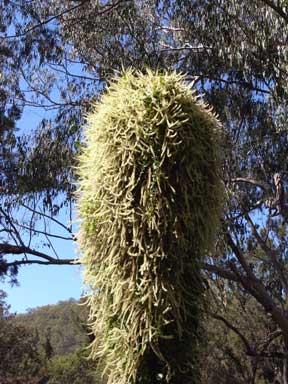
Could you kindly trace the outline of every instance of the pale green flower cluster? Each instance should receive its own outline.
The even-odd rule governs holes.
[[[90,319],[95,336],[91,356],[97,360],[108,384],[151,383],[157,378],[166,383],[173,382],[174,375],[192,375],[197,341],[196,337],[202,297],[202,288],[199,264],[207,252],[212,250],[219,219],[219,215],[223,193],[219,172],[219,149],[218,144],[220,124],[209,108],[200,101],[192,87],[187,85],[183,76],[175,73],[157,73],[149,71],[143,74],[128,71],[112,83],[87,119],[88,125],[85,134],[86,144],[80,159],[78,203],[79,213],[82,221],[79,238],[85,266],[85,283],[92,287],[88,299],[90,307]],[[153,368],[148,364],[151,357],[155,363]]]

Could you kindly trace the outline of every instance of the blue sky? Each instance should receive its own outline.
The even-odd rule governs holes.
[[[11,286],[8,281],[2,284],[2,288],[8,295],[7,301],[11,306],[11,312],[23,313],[27,309],[49,304],[54,304],[61,300],[65,300],[72,297],[78,300],[83,290],[82,278],[83,274],[83,268],[78,265],[27,265],[19,267],[18,279],[19,285]],[[60,258],[67,258],[71,259],[79,257],[78,247],[73,241],[67,240],[54,239],[53,244]],[[52,224],[50,228],[51,233],[65,234],[60,231],[58,224]],[[63,212],[58,219],[65,224],[69,222],[69,219]],[[46,248],[41,249],[40,245],[37,249],[53,256],[52,251]],[[37,237],[35,243],[39,243]]]
[[[10,286],[8,282],[4,283],[3,290],[7,292],[8,296],[7,301],[11,306],[11,312],[23,313],[28,308],[32,308],[43,305],[56,303],[60,300],[65,300],[72,297],[78,299],[82,291],[82,282],[83,268],[78,265],[67,266],[65,265],[26,265],[19,268],[19,272],[18,276],[19,286]],[[71,259],[80,257],[77,246],[73,241],[68,240],[54,239],[53,244],[60,258],[67,258]],[[55,223],[50,226],[51,233],[64,234]],[[65,224],[68,224],[69,219],[64,212],[57,218]],[[51,249],[43,248],[43,252],[47,253],[51,253]],[[41,247],[36,249],[41,251]],[[35,243],[37,244],[37,237]]]
[[[72,297],[78,299],[82,291],[82,272],[79,266],[53,266],[30,265],[20,267],[18,276],[19,286],[10,286],[8,282],[0,283],[0,289],[2,289],[8,294],[7,303],[11,305],[11,312],[23,313],[26,309],[44,305],[57,303],[60,300],[65,300]],[[49,116],[43,109],[26,107],[22,118],[18,123],[21,133],[28,133],[31,129],[35,129],[41,119]],[[80,256],[77,253],[77,245],[71,241],[57,240],[52,242],[57,248],[58,255],[63,258],[74,258]],[[60,220],[68,224],[69,219],[62,212]],[[52,225],[50,228],[51,232],[59,233],[59,227]],[[42,251],[48,252],[46,248]]]
[[[37,266],[33,265],[21,267],[18,276],[19,286],[10,287],[8,283],[3,283],[3,288],[8,294],[7,302],[11,305],[11,312],[23,313],[27,309],[49,304],[54,304],[61,300],[65,300],[72,297],[77,299],[80,297],[82,290],[82,284],[81,273],[79,266]]]

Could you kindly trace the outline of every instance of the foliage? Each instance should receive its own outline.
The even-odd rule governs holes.
[[[37,378],[45,376],[45,358],[38,349],[39,340],[36,333],[20,325],[14,324],[13,317],[8,312],[8,308],[5,311],[1,313],[0,322],[0,382],[5,384],[12,383],[20,383],[27,382],[36,383]],[[4,307],[6,306],[3,301]]]
[[[88,313],[84,305],[79,305],[79,301],[71,300],[69,301],[60,301],[58,304],[45,306],[29,310],[26,314],[17,315],[13,320],[15,324],[20,325],[37,332],[39,338],[40,344],[44,346],[46,343],[48,337],[53,352],[53,356],[63,355],[71,353],[75,350],[76,347],[83,346],[88,343],[89,339],[88,334],[87,319]]]
[[[93,99],[97,99],[110,77],[123,67],[173,69],[198,77],[196,86],[220,117],[226,133],[221,142],[224,182],[229,194],[223,225],[228,235],[219,240],[219,246],[203,266],[210,280],[223,278],[233,284],[228,290],[240,290],[254,298],[264,309],[266,315],[284,334],[288,335],[287,308],[287,197],[284,192],[287,185],[287,155],[288,151],[287,120],[287,0],[257,0],[253,1],[203,0],[117,0],[112,2],[88,0],[11,1],[3,0],[0,5],[0,172],[1,176],[0,249],[0,273],[14,278],[19,266],[34,263],[52,264],[71,263],[71,259],[61,259],[61,246],[58,260],[52,249],[53,234],[62,236],[63,241],[72,240],[72,228],[63,222],[66,231],[59,234],[56,214],[62,209],[71,209],[72,189],[67,180],[74,182],[74,172],[65,168],[74,164],[73,155],[78,151],[84,114]],[[24,109],[24,114],[41,115],[38,129],[33,129],[31,120],[18,120]],[[288,349],[284,342],[278,346],[279,354]],[[36,252],[39,243],[43,252]],[[239,316],[244,316],[243,310],[239,310]],[[264,322],[265,315],[258,320]]]
[[[205,254],[212,251],[218,222],[223,191],[219,174],[219,155],[217,142],[220,124],[208,108],[185,83],[183,77],[175,73],[167,74],[148,72],[144,74],[128,71],[112,84],[88,118],[89,126],[86,131],[86,145],[80,160],[80,193],[79,208],[82,220],[80,238],[86,272],[85,282],[93,287],[89,300],[90,314],[95,340],[92,345],[92,356],[103,360],[103,372],[108,375],[108,383],[149,383],[153,381],[170,382],[197,381],[194,369],[197,340],[195,336],[197,332],[201,302],[201,283],[199,262]]]
[[[6,303],[7,293],[2,290],[0,290],[0,318],[1,320],[9,315],[9,310],[10,306]]]
[[[23,315],[10,315],[7,308],[0,320],[0,382],[4,384],[28,383],[33,384],[47,383],[52,384],[90,384],[95,383],[95,362],[88,361],[86,344],[88,340],[86,324],[81,325],[85,318],[85,309],[77,301],[60,302],[56,305],[36,308]],[[3,294],[2,307],[6,307]]]
[[[88,359],[87,353],[87,349],[83,351],[82,349],[76,349],[75,351],[66,355],[60,356],[55,356],[49,363],[48,369],[48,373],[50,377],[48,383],[49,384],[95,384],[95,363],[91,363]]]
[[[43,109],[47,112],[36,130],[27,127],[21,130],[16,145],[14,132],[2,158],[3,168],[11,170],[3,180],[7,180],[7,191],[15,193],[13,197],[2,194],[2,198],[9,205],[5,212],[10,219],[16,216],[11,206],[22,207],[23,199],[31,207],[42,207],[56,213],[72,198],[71,193],[73,189],[68,181],[74,181],[74,175],[70,167],[74,162],[74,154],[78,151],[84,112],[88,110],[91,99],[97,98],[111,76],[123,67],[131,66],[142,69],[147,65],[153,68],[176,69],[192,76],[198,76],[197,88],[206,94],[206,99],[219,115],[227,131],[227,138],[223,140],[224,166],[228,181],[238,176],[246,177],[252,176],[260,181],[271,182],[274,173],[280,170],[286,172],[287,144],[286,126],[287,116],[287,52],[285,38],[287,34],[287,13],[284,0],[275,3],[266,0],[231,2],[226,0],[216,1],[120,0],[112,4],[102,1],[38,0],[34,2],[4,2],[1,6],[1,74],[1,88],[6,96],[3,100],[3,116],[9,114],[12,101],[19,111],[12,120],[14,125],[22,110]],[[16,248],[3,249],[3,256],[10,250],[15,255],[25,252],[13,235],[14,229],[3,219],[1,223],[4,241],[18,244]],[[26,246],[25,235],[36,237],[33,229],[41,226],[41,213],[24,222],[27,229],[15,225]],[[254,197],[255,191],[241,188],[237,195],[236,209],[240,210],[238,201],[252,209],[259,196]],[[17,266],[24,262],[20,259],[15,264],[3,259],[3,273],[17,272]],[[33,254],[33,246],[26,248],[26,254]],[[47,254],[51,256],[51,247],[47,246]],[[47,263],[57,263],[54,257]]]
[[[283,355],[280,351],[283,340],[283,336],[272,320],[254,298],[248,295],[234,287],[223,286],[223,282],[219,280],[215,282],[210,308],[205,319],[204,325],[207,343],[201,352],[201,382],[209,384],[215,383],[224,384],[236,383],[241,384],[251,383],[260,384],[268,384],[274,382],[282,382]]]

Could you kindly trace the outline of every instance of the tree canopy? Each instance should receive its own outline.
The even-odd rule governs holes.
[[[75,157],[82,139],[82,127],[91,102],[102,93],[109,79],[124,68],[131,67],[141,69],[146,67],[169,70],[174,69],[187,75],[187,81],[195,80],[198,91],[217,113],[226,130],[221,140],[223,177],[226,193],[226,205],[222,219],[223,227],[214,253],[206,257],[203,270],[212,291],[216,289],[218,298],[222,300],[221,289],[239,295],[244,306],[247,295],[259,304],[260,320],[269,318],[280,335],[281,342],[275,345],[273,339],[265,351],[246,346],[255,357],[270,359],[269,354],[277,352],[285,376],[287,372],[286,352],[288,347],[287,290],[287,226],[288,208],[286,194],[288,138],[287,133],[288,13],[286,0],[230,1],[226,0],[152,1],[133,0],[98,1],[87,0],[77,1],[59,0],[14,2],[3,0],[0,6],[0,128],[1,145],[0,154],[1,190],[0,227],[1,235],[0,250],[1,274],[15,276],[20,265],[33,263],[52,264],[72,264],[70,256],[59,254],[53,245],[54,236],[59,236],[65,241],[74,241],[73,228],[60,220],[59,211],[72,211],[73,203]],[[20,117],[30,108],[46,112],[36,128],[31,126]],[[269,340],[274,331],[265,328]],[[246,344],[238,333],[240,342]],[[53,232],[58,225],[60,232]],[[44,246],[37,248],[38,242]]]
[[[87,360],[88,354],[87,345],[89,338],[86,323],[87,312],[85,307],[75,300],[63,301],[55,305],[31,309],[25,314],[17,315],[11,314],[5,300],[5,293],[1,291],[0,306],[2,313],[0,317],[0,378],[1,384],[21,384],[25,383],[34,384],[47,383],[52,384],[90,384],[95,383],[95,365]]]

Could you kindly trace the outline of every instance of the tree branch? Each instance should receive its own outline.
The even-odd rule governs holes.
[[[247,353],[248,356],[258,357],[267,358],[272,358],[287,359],[288,357],[288,353],[280,352],[259,352],[259,353],[251,351],[252,352]]]
[[[254,350],[251,348],[249,343],[245,336],[234,326],[226,319],[220,315],[213,314],[212,317],[221,321],[229,328],[235,333],[237,334],[242,341],[245,346],[246,350],[246,353],[249,354],[254,353]]]
[[[260,181],[254,179],[241,177],[237,177],[232,179],[231,182],[236,183],[246,183],[251,184],[257,187],[259,187],[265,191],[269,191],[270,189],[270,187],[268,183]]]
[[[6,254],[10,254],[17,255],[23,254],[35,256],[45,260],[45,262],[41,261],[41,264],[45,263],[46,264],[72,264],[77,263],[77,260],[71,259],[57,259],[46,254],[26,246],[22,246],[14,245],[7,243],[0,243],[0,255]],[[26,264],[30,264],[41,260],[30,260],[22,259],[24,260],[19,260],[9,263],[5,262],[5,266],[19,265]],[[1,263],[4,264],[4,262]]]
[[[244,216],[250,228],[252,234],[255,238],[257,242],[261,248],[266,254],[266,255],[274,261],[276,254],[276,252],[269,247],[268,247],[266,243],[259,234],[253,222],[248,213],[247,212]]]
[[[286,292],[288,292],[288,286],[285,268],[284,267],[279,261],[277,258],[277,251],[274,250],[269,247],[259,234],[252,220],[248,214],[245,214],[245,218],[250,228],[252,234],[255,238],[257,242],[268,258],[271,262],[274,267],[278,272]]]
[[[183,28],[168,26],[166,26],[162,25],[157,27],[154,29],[159,30],[167,31],[178,32],[185,32],[185,29]]]
[[[231,84],[235,84],[250,90],[253,91],[266,94],[271,94],[271,91],[270,91],[266,89],[260,88],[254,85],[253,82],[228,79],[218,78],[210,76],[199,76],[199,78],[203,79],[207,79],[211,81],[219,82],[230,85]]]
[[[273,1],[269,0],[262,0],[262,2],[269,6],[271,8],[281,17],[287,22],[288,22],[288,16],[283,10],[281,7],[276,5]]]
[[[46,231],[42,231],[34,228],[32,228],[32,224],[29,228],[29,226],[26,226],[15,221],[14,220],[14,224],[18,226],[23,229],[28,230],[32,233],[36,234],[42,234],[49,237],[57,238],[63,240],[75,241],[76,240],[75,236],[69,237],[67,237],[50,233]]]
[[[235,265],[232,271],[226,270],[213,265],[208,264],[204,264],[204,268],[208,271],[216,274],[228,280],[240,283],[246,291],[250,293],[264,308],[268,312],[272,315],[271,316],[275,322],[283,332],[284,334],[288,335],[288,319],[283,311],[279,308],[275,304],[273,300],[266,290],[264,286],[260,280],[253,274],[252,270],[250,270],[249,276],[244,276],[239,272],[237,270]],[[231,262],[231,268],[234,266]]]
[[[37,211],[37,210],[32,208],[28,206],[23,203],[21,205],[26,209],[40,216],[42,216],[48,218],[50,220],[51,220],[63,228],[73,236],[72,230],[61,222],[53,217],[44,213],[45,212]]]
[[[210,263],[205,263],[203,266],[204,269],[210,273],[212,273],[231,281],[237,282],[238,283],[240,282],[238,278],[232,271],[228,269],[224,269],[215,265],[209,264]]]
[[[182,46],[178,47],[175,47],[164,44],[160,44],[163,46],[163,49],[159,50],[162,52],[173,51],[181,51],[185,50],[196,51],[211,50],[212,48],[213,47],[203,46],[202,45],[196,46],[192,46],[188,43],[187,43]]]
[[[54,259],[53,257],[53,259],[49,261],[37,260],[25,260],[27,259],[17,260],[12,262],[6,263],[0,262],[0,270],[1,268],[1,264],[5,264],[5,267],[14,267],[24,265],[30,265],[34,264],[41,265],[77,265],[81,264],[79,260],[77,259]]]
[[[243,268],[249,278],[256,279],[256,278],[246,260],[243,254],[240,249],[234,241],[229,233],[226,233],[226,237],[227,243],[232,250],[234,254]]]
[[[74,6],[70,8],[58,13],[59,14],[54,15],[47,19],[42,21],[35,25],[25,30],[22,33],[11,35],[4,37],[4,39],[8,39],[22,37],[26,35],[27,33],[31,32],[36,29],[41,27],[62,16],[80,7],[88,1],[91,1],[89,0],[83,0],[81,3]]]
[[[275,188],[276,194],[275,192],[275,197],[270,203],[272,208],[274,208],[285,218],[287,218],[287,206],[285,203],[284,182],[283,184],[282,175],[279,173],[275,173],[273,177]]]

